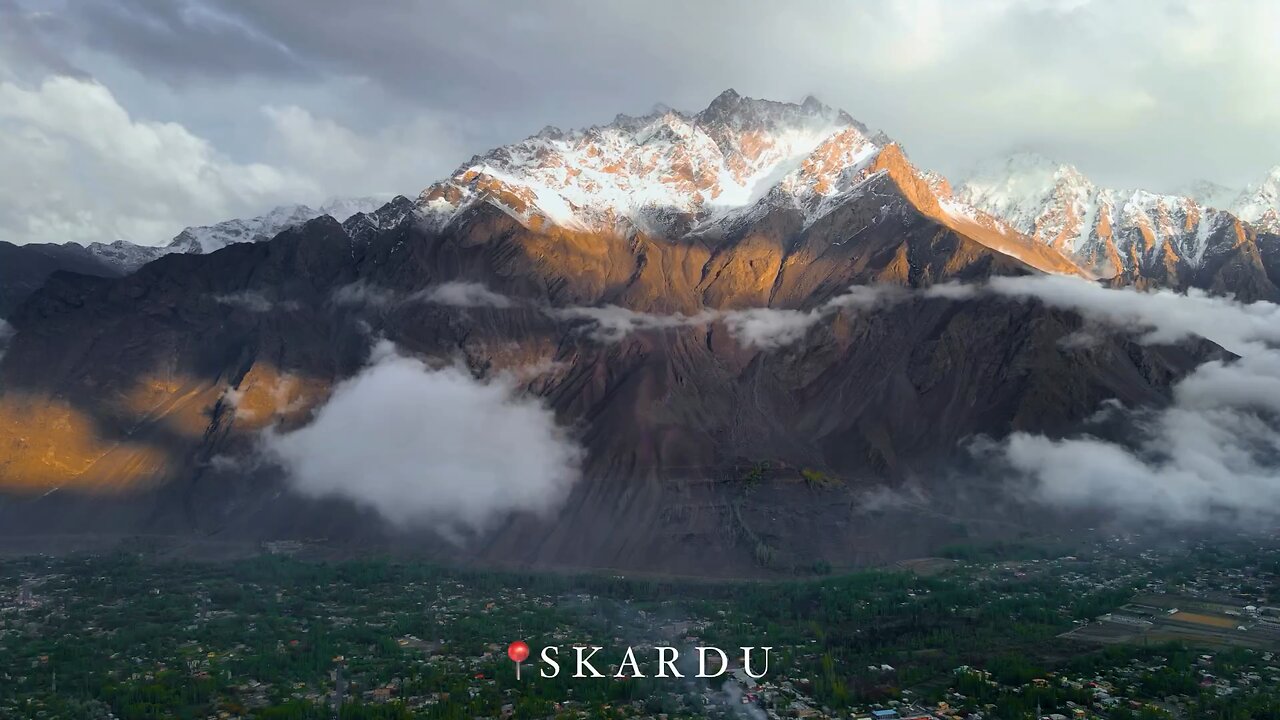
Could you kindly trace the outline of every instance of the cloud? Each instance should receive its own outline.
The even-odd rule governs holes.
[[[733,337],[743,345],[767,350],[784,346],[802,339],[811,327],[827,317],[843,310],[870,310],[876,307],[904,301],[913,297],[912,291],[894,286],[853,286],[816,308],[805,311],[764,307],[725,311],[708,309],[689,315],[681,313],[663,314],[646,313],[614,305],[555,307],[534,304],[494,292],[483,284],[457,281],[448,282],[411,293],[399,293],[359,281],[336,290],[332,300],[339,305],[385,308],[418,302],[424,302],[462,308],[487,307],[502,309],[520,306],[533,307],[552,319],[585,321],[590,336],[600,342],[617,342],[636,332],[705,326],[721,321]],[[949,296],[958,291],[948,286],[941,291]],[[924,296],[933,297],[932,291],[925,291]]]
[[[291,300],[280,302],[273,301],[261,293],[256,291],[245,290],[232,293],[214,295],[213,299],[217,303],[239,308],[256,313],[266,313],[278,308],[285,311],[294,311],[300,309],[301,305],[296,301]]]
[[[830,3],[797,10],[784,4],[714,0],[699,3],[558,1],[518,7],[490,2],[434,4],[308,0],[248,3],[231,0],[81,0],[51,11],[34,0],[0,0],[0,81],[36,88],[46,76],[95,82],[131,117],[168,120],[216,150],[220,165],[270,168],[292,189],[227,199],[218,191],[177,202],[167,196],[182,187],[157,166],[97,172],[99,183],[81,180],[79,167],[101,163],[93,151],[71,142],[56,153],[5,126],[0,161],[12,178],[36,177],[42,190],[35,198],[0,193],[0,234],[12,241],[128,239],[157,244],[187,226],[260,213],[281,202],[317,203],[328,195],[415,194],[475,153],[518,140],[547,124],[580,127],[646,111],[657,102],[696,111],[727,86],[756,97],[796,101],[811,93],[901,140],[919,164],[957,178],[975,162],[1016,149],[1033,149],[1071,162],[1104,185],[1171,191],[1203,176],[1242,187],[1280,160],[1280,95],[1256,90],[1280,84],[1280,42],[1238,43],[1239,28],[1280,26],[1280,7],[1268,1],[1152,0],[1118,3],[1084,0],[900,0],[882,3]],[[558,49],[572,46],[578,58],[609,58],[609,62],[570,62]],[[112,190],[123,178],[125,186],[158,186],[160,193]],[[84,189],[106,188],[101,200]]]
[[[456,281],[446,283],[427,289],[420,296],[424,301],[458,307],[482,307],[507,308],[513,306],[513,301],[506,296],[492,291],[482,284]]]
[[[1193,337],[1205,337],[1238,354],[1260,349],[1270,343],[1280,342],[1280,306],[1269,302],[1244,303],[1192,289],[1185,294],[1164,290],[1149,292],[1108,289],[1100,285],[1065,276],[994,277],[987,287],[990,292],[1012,297],[1035,298],[1052,306],[1076,310],[1088,318],[1113,326],[1141,333],[1146,343],[1171,343]]]
[[[594,330],[591,335],[602,342],[615,342],[634,332],[650,330],[700,326],[713,322],[719,314],[709,311],[693,315],[675,314],[663,315],[640,312],[613,305],[598,307],[581,307],[547,308],[545,311],[548,316],[558,319],[584,319],[593,323]]]
[[[973,452],[1003,466],[1038,500],[1067,507],[1102,507],[1145,520],[1182,523],[1226,522],[1241,528],[1270,528],[1280,516],[1280,348],[1280,307],[1265,302],[1246,304],[1201,293],[1144,292],[1108,289],[1078,279],[1036,276],[992,279],[989,291],[1020,298],[1035,298],[1050,305],[1076,310],[1093,322],[1137,333],[1141,342],[1166,343],[1201,335],[1242,356],[1237,360],[1216,360],[1202,364],[1175,386],[1171,406],[1159,409],[1125,409],[1109,403],[1101,420],[1125,419],[1129,428],[1122,443],[1084,434],[1063,439],[1018,432],[998,442],[978,441]]]
[[[365,306],[377,308],[385,308],[403,301],[395,291],[387,289],[362,281],[357,281],[341,287],[333,292],[332,299],[335,304],[342,306]]]
[[[307,496],[344,498],[372,509],[400,527],[432,527],[454,539],[489,528],[512,512],[548,513],[557,507],[578,477],[583,452],[540,401],[522,394],[513,379],[503,376],[480,381],[458,366],[433,369],[417,359],[399,356],[388,343],[379,347],[371,364],[356,376],[337,385],[331,397],[306,427],[287,433],[268,432],[263,438],[268,451],[286,468],[293,488]]]
[[[792,310],[765,308],[753,308],[724,313],[721,318],[732,335],[743,345],[768,349],[788,345],[801,339],[826,313],[822,309],[805,312]]]
[[[258,215],[279,204],[318,203],[332,196],[361,196],[415,192],[452,168],[455,160],[450,149],[457,142],[442,123],[424,112],[364,134],[293,106],[263,108],[269,124],[261,133],[266,145],[255,163],[234,160],[210,141],[178,123],[136,119],[106,86],[91,80],[57,74],[32,85],[8,79],[0,71],[0,238],[16,243],[128,241],[146,245],[164,245],[185,227]],[[387,158],[417,156],[416,162],[389,162]]]
[[[179,124],[134,120],[106,87],[91,81],[53,76],[36,87],[0,82],[0,236],[20,242],[112,241],[118,238],[159,245],[187,224],[218,221],[319,190],[300,176],[262,163],[236,163]]]
[[[594,337],[605,342],[617,341],[634,332],[709,325],[715,322],[722,322],[734,338],[745,346],[763,349],[773,349],[793,343],[803,338],[812,327],[825,318],[843,310],[868,310],[910,299],[912,292],[904,288],[886,285],[862,286],[855,285],[819,306],[807,311],[763,307],[724,311],[708,309],[692,315],[676,314],[661,315],[639,312],[617,306],[552,308],[546,312],[553,317],[570,319],[579,318],[592,321],[595,325]]]
[[[396,121],[360,132],[329,117],[321,117],[297,105],[267,105],[261,109],[269,123],[269,149],[273,161],[298,173],[325,190],[328,195],[414,195],[423,188],[452,171],[461,159],[459,149],[464,144],[447,117],[424,108]]]
[[[410,293],[402,293],[360,281],[336,289],[332,300],[339,305],[384,308],[420,302],[463,308],[486,307],[504,309],[516,306],[516,300],[491,290],[485,284],[461,281],[450,281]]]

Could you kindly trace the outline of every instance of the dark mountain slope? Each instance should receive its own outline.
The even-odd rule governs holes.
[[[46,279],[55,272],[64,271],[99,277],[117,277],[125,273],[119,267],[96,256],[83,246],[72,243],[58,245],[52,244],[39,244],[17,245],[0,240],[0,318],[6,318],[24,300],[43,285]]]
[[[440,230],[414,223],[342,225],[322,217],[264,243],[234,245],[209,255],[169,255],[124,278],[106,281],[60,274],[12,315],[16,336],[0,364],[0,482],[9,494],[0,506],[0,526],[10,533],[154,532],[231,538],[324,537],[333,542],[455,555],[457,550],[417,534],[400,534],[340,501],[306,501],[288,492],[277,469],[251,461],[260,429],[304,425],[336,381],[358,372],[377,337],[423,358],[460,359],[478,375],[534,366],[550,368],[527,382],[587,449],[584,476],[557,517],[519,517],[465,550],[484,561],[737,574],[801,565],[821,557],[839,566],[925,551],[960,530],[948,522],[926,529],[853,516],[861,493],[923,478],[941,479],[964,458],[964,438],[1020,430],[1065,433],[1112,397],[1134,406],[1166,403],[1171,383],[1218,350],[1210,346],[1146,347],[1116,336],[1086,348],[1067,349],[1061,342],[1084,325],[1075,314],[993,296],[959,301],[919,294],[872,309],[823,312],[798,341],[767,349],[742,343],[723,321],[637,331],[613,342],[598,338],[590,322],[564,309],[618,305],[636,313],[689,314],[754,307],[810,312],[856,285],[875,283],[920,290],[945,281],[1034,272],[1028,266],[938,221],[889,172],[870,180],[866,191],[808,227],[790,210],[777,209],[716,238],[683,240],[529,228],[491,204],[479,204]],[[471,281],[514,299],[510,307],[454,307],[410,300],[414,294],[450,281]],[[742,482],[749,468],[767,468],[753,485]],[[988,498],[983,512],[1000,515],[999,502]]]

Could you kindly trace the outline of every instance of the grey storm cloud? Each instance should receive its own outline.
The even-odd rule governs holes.
[[[1173,185],[1197,174],[1244,184],[1280,158],[1280,143],[1269,130],[1280,116],[1280,100],[1257,89],[1280,84],[1280,8],[1264,0],[1223,3],[1206,0],[1147,0],[1117,4],[1100,0],[902,0],[894,2],[784,3],[739,0],[615,2],[568,0],[540,3],[301,0],[82,0],[64,3],[52,21],[37,26],[48,47],[67,46],[68,63],[89,66],[79,49],[91,50],[176,87],[235,81],[277,83],[282,88],[352,77],[376,85],[405,105],[455,112],[472,123],[492,123],[477,141],[508,142],[549,123],[573,127],[647,109],[655,101],[696,110],[726,86],[754,96],[797,100],[809,92],[898,138],[927,166],[951,173],[992,152],[1033,145],[1097,173],[1112,184]],[[1258,42],[1238,43],[1241,27],[1256,32]],[[485,147],[463,148],[456,161]],[[1258,167],[1258,153],[1271,156],[1267,165]]]

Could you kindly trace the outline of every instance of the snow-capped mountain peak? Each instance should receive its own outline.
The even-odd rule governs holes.
[[[728,89],[697,114],[686,114],[661,106],[643,117],[620,115],[611,124],[571,131],[549,128],[524,140],[472,158],[447,179],[428,188],[419,196],[419,206],[441,226],[465,209],[481,202],[493,203],[531,227],[546,223],[577,230],[638,230],[657,233],[689,228],[725,217],[761,201],[782,184],[798,192],[823,194],[841,186],[835,177],[817,178],[818,170],[834,176],[875,152],[881,145],[862,124],[810,97],[798,104],[752,99]]]
[[[958,199],[1004,219],[1021,232],[1037,237],[1048,245],[1073,232],[1084,213],[1087,201],[1097,190],[1093,183],[1073,166],[1058,162],[1034,152],[1019,152],[1001,160],[985,163],[974,170],[957,191]]]

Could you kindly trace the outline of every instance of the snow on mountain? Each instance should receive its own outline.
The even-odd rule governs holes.
[[[1233,216],[1186,196],[1158,194],[1142,190],[1129,191],[1098,187],[1075,168],[1032,153],[1020,153],[980,167],[957,189],[956,199],[1002,218],[1037,241],[1061,251],[1100,276],[1141,271],[1152,264],[1184,262],[1196,268],[1211,249],[1211,239],[1236,221]]]
[[[1081,268],[1054,249],[1039,246],[992,215],[953,200],[945,178],[915,169],[898,145],[882,133],[874,133],[843,111],[832,109],[811,97],[797,104],[746,98],[728,89],[698,113],[686,114],[662,107],[643,117],[618,116],[613,123],[570,132],[550,127],[527,139],[472,158],[450,177],[425,189],[416,201],[426,223],[442,229],[469,208],[488,202],[534,230],[550,225],[575,231],[641,232],[659,237],[714,236],[777,211],[798,211],[806,227],[869,190],[874,179],[889,176],[905,202],[936,221],[983,244],[1050,272],[1082,273]]]
[[[319,206],[317,215],[329,215],[340,222],[344,222],[359,213],[370,213],[378,211],[385,204],[393,200],[393,196],[385,195],[373,195],[360,197],[332,197],[326,200]]]
[[[859,168],[887,142],[841,111],[834,110],[809,97],[801,105],[752,99],[728,89],[698,114],[685,114],[661,106],[645,117],[618,116],[612,124],[567,132],[551,127],[522,141],[470,159],[449,178],[424,190],[417,204],[441,227],[463,210],[481,202],[491,202],[534,228],[545,222],[576,230],[635,229],[657,234],[717,221],[770,198],[816,211],[822,198],[848,189]]]
[[[213,225],[188,227],[176,236],[166,248],[167,252],[198,253],[210,253],[230,244],[242,242],[256,242],[269,239],[287,228],[324,215],[331,215],[341,223],[357,213],[375,211],[386,202],[386,198],[365,197],[361,198],[336,198],[327,201],[317,209],[304,205],[278,206],[266,214],[249,218],[227,220]]]
[[[111,243],[93,243],[85,247],[91,254],[110,265],[118,268],[125,273],[130,273],[149,262],[171,251],[165,247],[136,245],[122,240],[118,240]]]
[[[354,242],[361,242],[376,232],[397,226],[407,218],[418,214],[416,205],[404,195],[400,195],[372,210],[356,212],[342,222],[344,229]]]
[[[1280,233],[1280,165],[1272,168],[1262,181],[1248,187],[1235,201],[1233,209],[1240,218],[1272,233]]]
[[[253,242],[269,239],[290,226],[327,214],[342,222],[353,236],[367,228],[378,228],[400,222],[412,209],[412,203],[401,195],[388,203],[386,197],[333,198],[325,201],[317,210],[304,205],[280,206],[261,216],[229,220],[212,225],[186,228],[166,246],[143,246],[120,240],[110,243],[91,243],[85,249],[94,257],[126,274],[162,256],[172,253],[208,253],[236,242]]]

